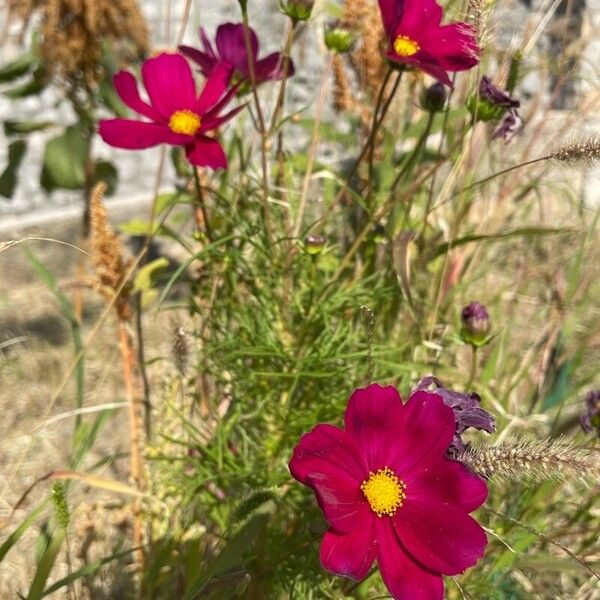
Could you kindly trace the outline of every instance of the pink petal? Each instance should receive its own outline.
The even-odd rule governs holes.
[[[167,121],[175,111],[185,109],[193,110],[195,102],[195,84],[190,66],[184,57],[180,54],[164,53],[145,61],[142,67],[142,75],[145,86],[153,106]]]
[[[398,0],[403,7],[400,19],[396,24],[396,29],[393,36],[406,35],[415,41],[419,41],[423,31],[436,26],[440,24],[443,16],[443,8],[434,0]]]
[[[377,384],[373,384],[365,388],[361,388],[354,391],[349,400],[345,414],[345,428],[354,439],[361,450],[370,470],[376,470],[390,465],[389,458],[393,453],[399,431],[398,427],[403,421],[404,406],[397,390],[391,386],[383,387]]]
[[[275,52],[258,61],[255,68],[255,74],[257,82],[275,81],[283,78],[285,74],[284,69],[283,54]],[[287,76],[289,77],[293,76],[295,72],[295,68],[293,63],[290,58],[287,64]]]
[[[444,592],[443,580],[441,576],[424,568],[416,562],[405,552],[397,538],[391,523],[390,519],[386,518],[377,519],[375,524],[378,540],[377,560],[383,581],[395,600],[443,600]]]
[[[454,23],[445,26],[429,30],[421,42],[427,51],[434,56],[441,67],[448,71],[461,71],[469,69],[478,64],[480,53],[472,27],[465,23]]]
[[[219,100],[225,93],[229,85],[232,73],[231,66],[224,63],[219,63],[214,69],[208,77],[200,94],[193,107],[194,112],[201,115],[206,113],[217,104]]]
[[[143,149],[163,143],[175,145],[183,145],[190,142],[191,137],[174,133],[165,125],[125,119],[106,119],[99,122],[99,134],[106,143],[112,146],[125,149]]]
[[[200,71],[206,76],[209,75],[212,70],[217,63],[216,59],[211,57],[206,53],[192,47],[184,45],[179,45],[179,51],[193,61],[200,67]]]
[[[209,167],[213,169],[227,168],[227,158],[221,146],[217,140],[204,136],[197,136],[192,144],[186,145],[186,155],[191,164],[201,167]]]
[[[135,77],[129,72],[125,71],[121,71],[114,76],[113,81],[116,90],[122,101],[130,108],[153,121],[162,121],[161,116],[156,110],[141,99]]]
[[[421,70],[435,78],[435,79],[449,87],[453,87],[452,82],[447,73],[433,58],[428,56],[422,51],[411,57],[401,57],[390,51],[385,54],[385,57],[389,60],[401,64],[407,65],[410,67]],[[423,57],[422,61],[420,57]]]
[[[246,105],[241,105],[232,110],[224,115],[219,117],[216,116],[203,118],[200,130],[200,132],[209,131],[216,129],[221,125],[231,119],[242,110],[244,109]]]
[[[204,27],[199,27],[199,36],[205,52],[209,58],[217,60],[216,54],[209,37]]]
[[[351,578],[356,581],[363,579],[368,573],[376,554],[376,541],[374,537],[375,516],[371,514],[368,519],[361,523],[351,532],[342,534],[331,530],[327,531],[322,540],[320,550],[320,558],[322,566],[331,573]]]
[[[422,391],[417,391],[412,394],[402,410],[401,417],[396,425],[396,438],[390,455],[394,458],[387,464],[403,479],[410,477],[411,471],[415,469],[421,470],[433,464],[438,463],[445,454],[452,440],[455,427],[455,418],[452,409],[445,405],[438,395]]]
[[[474,565],[483,555],[487,540],[485,532],[477,522],[462,510],[450,505],[437,502],[426,502],[412,498],[407,484],[407,496],[404,503],[391,518],[399,540],[414,559],[428,569],[448,575],[455,575]]]
[[[289,466],[292,476],[302,483],[312,488],[316,494],[317,500],[329,524],[338,531],[345,532],[355,529],[359,523],[372,516],[370,509],[360,487],[367,474],[367,468],[360,462],[358,449],[345,431],[331,425],[321,424],[303,436],[294,450]]]
[[[443,511],[445,506],[450,505],[470,513],[483,504],[487,498],[488,492],[487,485],[485,481],[470,471],[461,463],[442,457],[440,461],[420,470],[415,469],[404,477],[408,500],[416,503],[439,504],[438,510]]]
[[[216,45],[220,58],[234,66],[235,68],[244,72],[248,72],[248,58],[246,50],[246,46],[244,28],[243,24],[224,23],[218,27],[216,35]],[[259,45],[256,34],[252,28],[248,28],[252,53],[251,57],[255,64],[258,53]]]
[[[390,36],[393,32],[402,12],[403,4],[404,4],[403,0],[379,0],[379,6],[382,18],[384,29],[387,35]]]

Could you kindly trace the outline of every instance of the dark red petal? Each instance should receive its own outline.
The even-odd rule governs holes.
[[[440,24],[443,16],[443,8],[434,0],[405,0],[401,3],[403,7],[401,16],[396,25],[394,36],[405,35],[414,40],[419,42],[424,31]]]
[[[413,500],[407,487],[407,497],[404,503],[391,518],[399,540],[414,559],[427,568],[445,575],[455,575],[474,565],[483,555],[487,540],[485,532],[476,521],[462,510],[446,504]]]
[[[375,522],[378,540],[377,560],[382,578],[388,590],[395,600],[443,600],[444,592],[443,580],[441,575],[430,571],[424,568],[412,559],[403,549],[396,536],[389,518],[379,518]]]
[[[446,71],[442,68],[433,60],[428,60],[424,52],[420,51],[419,53],[411,57],[401,57],[393,52],[387,52],[384,57],[393,62],[406,65],[413,68],[421,70],[432,76],[441,83],[451,88],[453,87],[452,82]],[[419,60],[421,56],[423,56],[423,60]]]
[[[244,29],[245,29],[243,24],[226,23],[218,27],[216,35],[216,44],[219,55],[222,60],[228,62],[238,70],[245,73],[248,72],[248,60]],[[249,31],[252,53],[251,57],[255,64],[258,52],[259,44],[256,34],[253,29],[249,27]]]
[[[187,61],[181,54],[164,53],[145,61],[142,67],[142,74],[145,86],[153,106],[167,121],[175,111],[185,109],[193,110],[196,91],[191,69]]]
[[[283,54],[275,52],[258,61],[255,68],[256,81],[259,82],[274,81],[282,79],[285,75],[284,70],[284,63]],[[293,63],[290,59],[287,65],[287,76],[289,77],[293,76],[295,72],[295,68]]]
[[[193,61],[200,67],[200,71],[207,77],[217,63],[217,60],[206,53],[190,46],[180,45],[179,47],[179,51]]]
[[[436,62],[444,69],[448,71],[462,71],[474,67],[479,61],[480,51],[478,47],[473,29],[467,23],[455,23],[441,27],[428,30],[422,41],[422,46],[430,54],[435,57]]]
[[[394,31],[402,13],[403,0],[379,0],[379,6],[382,18],[384,29],[387,35],[391,36]]]
[[[246,107],[245,103],[244,105],[239,106],[222,116],[218,117],[217,115],[207,118],[203,118],[200,130],[200,132],[209,131],[213,130],[217,128],[224,123],[231,119],[242,110]]]
[[[129,72],[125,71],[121,71],[114,76],[113,81],[116,90],[122,101],[130,108],[153,121],[162,121],[161,116],[156,110],[141,99],[135,77]]]
[[[470,471],[461,463],[442,457],[440,461],[424,468],[423,470],[415,469],[403,477],[406,487],[407,499],[416,503],[422,502],[439,505],[438,510],[443,511],[445,505],[450,505],[470,513],[483,504],[487,498],[488,492],[487,485],[485,481]]]
[[[345,414],[345,429],[356,441],[368,465],[369,469],[374,471],[389,465],[389,456],[393,455],[397,437],[400,432],[398,428],[403,421],[404,406],[397,390],[392,386],[383,387],[377,384],[373,384],[365,388],[361,388],[354,391],[349,400]]]
[[[401,417],[396,425],[396,437],[391,454],[393,458],[388,465],[403,479],[409,477],[413,469],[421,470],[438,462],[445,454],[452,440],[455,427],[455,420],[453,410],[445,405],[440,396],[423,391],[416,391],[410,397],[408,401],[403,407]]]
[[[193,109],[198,114],[203,115],[211,110],[217,103],[225,93],[228,87],[231,78],[232,70],[230,65],[223,63],[219,63],[210,74],[206,81]]]
[[[340,478],[340,480],[350,484],[359,486],[368,474],[368,469],[361,459],[359,450],[354,441],[345,430],[326,424],[319,424],[308,433],[303,435],[295,448],[289,465],[292,476],[305,485],[310,485],[308,478],[318,473],[325,473]]]
[[[106,143],[112,146],[125,149],[145,149],[163,143],[175,145],[183,145],[189,142],[192,138],[188,136],[173,133],[166,125],[145,122],[126,119],[108,119],[100,121],[99,126],[99,134]]]
[[[186,146],[186,155],[191,164],[201,167],[209,167],[213,169],[223,169],[227,167],[227,158],[221,146],[217,140],[204,136],[197,136],[193,144]]]
[[[320,558],[322,566],[328,571],[336,575],[348,577],[356,581],[363,579],[368,573],[376,554],[376,541],[374,537],[374,528],[376,517],[370,512],[368,519],[361,523],[357,523],[357,527],[349,533],[340,534],[332,530],[327,531],[322,540],[320,550]]]
[[[209,58],[217,60],[216,54],[209,37],[204,27],[199,27],[199,36],[205,52]]]

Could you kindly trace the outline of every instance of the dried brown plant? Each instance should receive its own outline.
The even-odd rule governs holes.
[[[33,16],[39,17],[39,30],[41,34],[40,51],[41,57],[49,73],[66,79],[72,82],[81,82],[88,86],[93,86],[104,74],[101,62],[103,44],[110,43],[112,47],[131,55],[145,53],[148,48],[148,28],[136,0],[9,0],[8,7],[9,19],[22,21],[26,24],[32,21]]]

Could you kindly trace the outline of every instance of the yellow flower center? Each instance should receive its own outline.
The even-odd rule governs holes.
[[[169,127],[171,131],[178,134],[191,135],[193,136],[197,132],[201,125],[201,117],[188,109],[183,110],[179,110],[173,113],[169,121]]]
[[[393,45],[395,53],[400,56],[406,57],[411,56],[415,54],[420,51],[420,46],[418,43],[407,36],[403,35],[399,35],[395,40]]]
[[[384,515],[392,516],[403,503],[406,496],[405,492],[406,488],[404,482],[400,480],[390,468],[386,467],[375,472],[370,471],[368,479],[362,482],[361,489],[369,503],[371,509],[380,517]]]

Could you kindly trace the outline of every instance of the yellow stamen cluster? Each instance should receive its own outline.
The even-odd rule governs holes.
[[[371,509],[380,517],[384,515],[390,516],[394,515],[397,509],[402,506],[403,502],[406,497],[406,486],[388,466],[375,472],[370,471],[368,479],[362,482],[361,489],[369,503]]]
[[[420,46],[418,43],[407,36],[403,35],[399,35],[395,40],[393,45],[395,53],[400,56],[404,57],[408,57],[413,55],[420,51]]]
[[[197,132],[201,125],[201,117],[190,110],[186,109],[184,110],[179,110],[173,113],[169,121],[169,127],[171,131],[178,134],[191,135],[193,136]]]

